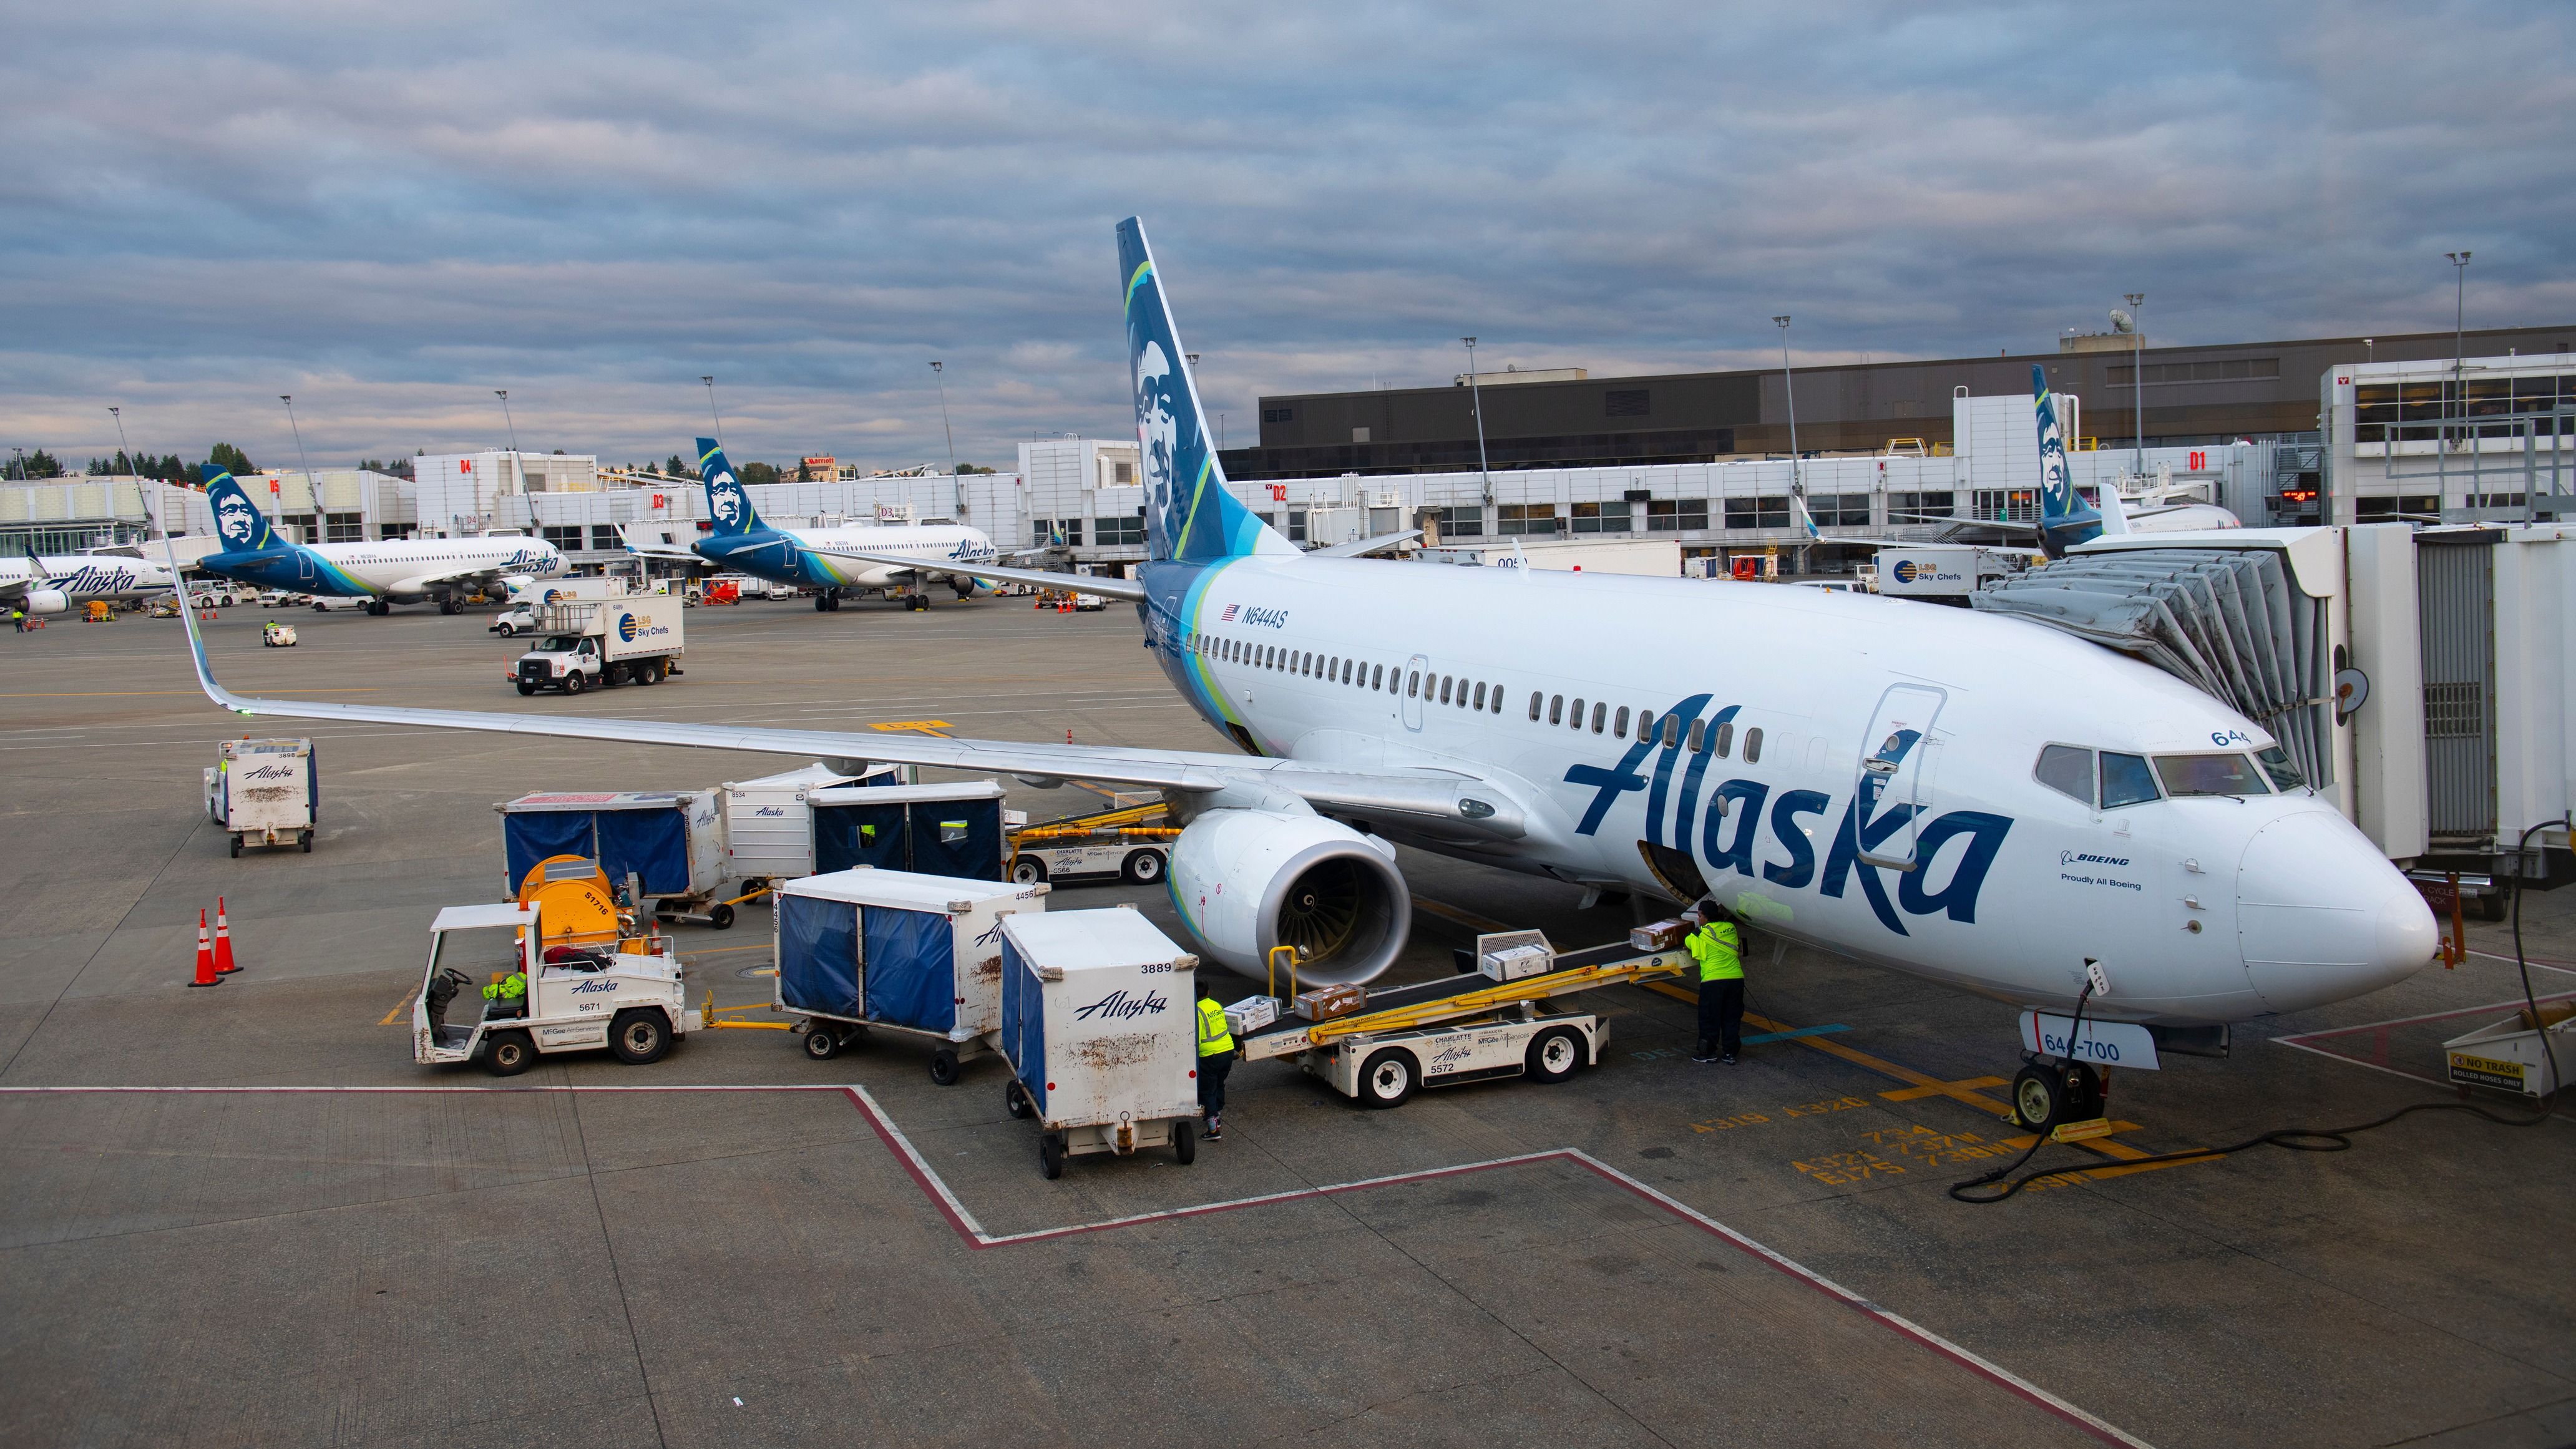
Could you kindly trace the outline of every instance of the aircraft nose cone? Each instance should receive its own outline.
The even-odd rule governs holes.
[[[2319,810],[2283,816],[2264,825],[2249,842],[2238,869],[2238,917],[2241,952],[2254,989],[2274,1011],[2297,1010],[2364,994],[2403,979],[2426,966],[2439,945],[2436,923],[2420,894],[2352,825],[2335,812]]]

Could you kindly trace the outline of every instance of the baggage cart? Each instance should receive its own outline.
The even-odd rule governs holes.
[[[1002,972],[1000,1048],[1014,1071],[1004,1090],[1009,1115],[1038,1121],[1040,1168],[1049,1179],[1059,1177],[1066,1157],[1100,1153],[1131,1155],[1141,1148],[1168,1145],[1182,1165],[1194,1161],[1197,1127],[1196,960],[1130,907],[1013,916],[1001,920]]]
[[[1000,925],[1021,913],[1043,913],[1049,888],[862,868],[792,880],[778,887],[774,917],[774,1005],[803,1021],[800,1038],[810,1058],[828,1060],[868,1030],[882,1030],[934,1043],[928,1070],[935,1084],[954,1084],[961,1063],[994,1050],[997,1040],[1002,959]]]
[[[727,872],[747,887],[816,874],[813,819],[808,797],[816,790],[850,787],[883,787],[900,783],[900,767],[877,764],[862,777],[846,774],[817,763],[789,772],[721,785]]]
[[[810,793],[817,871],[830,873],[862,866],[990,881],[1007,880],[1007,845],[1003,821],[1004,789],[991,780],[937,784],[821,789]]]
[[[308,739],[244,739],[219,744],[219,764],[204,771],[205,804],[209,820],[230,837],[230,854],[238,858],[245,844],[264,847],[296,846],[310,854],[318,815],[318,772],[315,751]]]
[[[567,854],[596,862],[609,880],[622,884],[633,874],[658,920],[692,920],[726,930],[734,920],[734,902],[728,899],[722,819],[715,789],[681,792],[601,792],[532,794],[494,806],[502,816],[507,876],[504,889],[514,895],[538,861]]]

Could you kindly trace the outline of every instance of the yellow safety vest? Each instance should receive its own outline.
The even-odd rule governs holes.
[[[1713,920],[1690,937],[1685,945],[1701,968],[1700,981],[1708,982],[1743,978],[1738,928],[1731,922]]]
[[[1235,1043],[1222,1007],[1212,999],[1201,998],[1197,1001],[1198,1023],[1197,1030],[1198,1054],[1203,1057],[1225,1053],[1234,1050]]]

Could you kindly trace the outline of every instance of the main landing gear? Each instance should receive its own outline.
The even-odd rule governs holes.
[[[816,612],[833,612],[840,610],[842,599],[841,591],[837,588],[830,588],[819,591],[814,598]]]

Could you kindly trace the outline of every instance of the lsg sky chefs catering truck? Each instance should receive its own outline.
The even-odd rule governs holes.
[[[605,600],[558,600],[545,608],[536,646],[518,659],[509,677],[522,695],[532,695],[542,688],[558,688],[575,695],[597,685],[656,684],[679,671],[676,664],[683,652],[682,599],[647,595]]]

